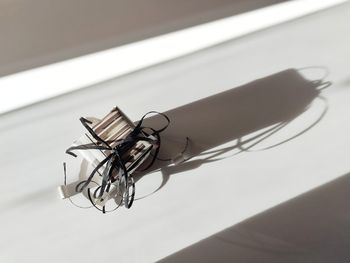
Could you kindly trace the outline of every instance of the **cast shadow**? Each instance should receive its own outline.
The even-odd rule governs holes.
[[[165,258],[160,262],[255,262],[284,263],[293,262],[322,263],[334,262],[341,263],[350,262],[350,210],[348,202],[350,195],[350,172],[344,176],[273,208],[220,232]]]
[[[276,145],[281,144],[298,136],[310,129],[322,119],[327,109],[326,100],[320,95],[323,88],[327,87],[332,83],[321,80],[309,80],[303,77],[297,69],[288,69],[254,81],[244,85],[194,102],[165,112],[171,121],[170,125],[161,135],[163,139],[159,158],[173,158],[183,151],[187,137],[190,138],[189,144],[184,154],[186,161],[173,166],[171,162],[157,161],[147,173],[157,170],[161,170],[163,175],[163,182],[156,192],[165,185],[171,175],[196,168],[206,163],[221,159],[222,155],[235,149],[246,151],[253,146],[282,129],[293,120],[305,112],[316,98],[322,99],[324,103],[324,109],[321,115],[310,125],[297,134]],[[162,116],[156,115],[145,120],[145,126],[157,128],[165,124]],[[218,149],[217,146],[236,140],[235,145]],[[139,180],[145,173],[135,174],[135,181]],[[243,139],[250,134],[255,134],[248,139]],[[205,157],[201,156],[205,153]]]

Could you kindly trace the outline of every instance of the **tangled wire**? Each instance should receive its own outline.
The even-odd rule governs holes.
[[[77,157],[74,151],[91,150],[101,151],[105,153],[105,158],[98,163],[86,179],[79,182],[75,187],[75,193],[81,193],[87,189],[88,199],[94,207],[104,213],[113,211],[123,204],[126,208],[130,208],[133,204],[135,193],[135,184],[132,176],[129,172],[139,165],[145,160],[141,158],[132,163],[131,167],[126,167],[123,157],[133,149],[138,142],[148,142],[151,146],[146,152],[154,151],[150,162],[142,171],[149,169],[153,164],[157,158],[160,149],[161,141],[160,133],[164,131],[170,124],[170,120],[165,114],[154,111],[150,111],[144,115],[132,131],[123,139],[105,140],[95,132],[92,127],[92,122],[84,118],[80,118],[80,121],[90,135],[94,138],[96,142],[69,147],[66,151],[67,154]],[[142,126],[144,119],[150,114],[158,114],[164,117],[167,122],[165,126],[157,130],[150,127],[146,127]],[[113,210],[106,210],[106,202],[112,199],[118,204]],[[64,162],[64,184],[66,187],[66,165]],[[94,179],[99,174],[101,183],[97,183]],[[92,191],[91,183],[97,186]],[[78,206],[68,197],[74,205]],[[104,172],[99,172],[101,168]]]

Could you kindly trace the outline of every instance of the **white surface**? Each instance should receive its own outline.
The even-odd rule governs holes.
[[[0,87],[3,95],[0,99],[0,113],[12,110],[49,98],[75,90],[156,64],[182,56],[201,49],[269,27],[287,21],[342,3],[348,0],[296,0],[278,4],[198,26],[119,47],[89,55],[7,76],[0,79]]]
[[[349,72],[350,50],[349,27],[350,5],[346,4],[335,8],[278,26],[145,70],[93,86],[86,89],[1,116],[0,164],[2,169],[0,191],[1,225],[0,262],[98,262],[153,262],[173,253],[215,233],[349,172],[350,117],[349,113],[350,85]],[[322,92],[328,104],[328,111],[318,124],[304,134],[289,142],[269,150],[243,153],[221,160],[204,164],[189,170],[172,174],[164,187],[154,194],[135,202],[131,210],[121,209],[115,213],[104,215],[93,209],[83,211],[60,199],[55,188],[62,183],[62,161],[70,158],[64,155],[64,150],[84,131],[77,119],[82,116],[103,116],[113,105],[119,105],[134,121],[150,110],[166,111],[221,92],[230,90],[263,77],[274,78],[275,73],[288,69],[297,69],[309,66],[325,66],[330,73],[325,79],[332,82],[332,86]],[[287,138],[308,127],[319,115],[319,101],[315,100],[308,111],[297,119],[292,129],[285,128],[281,137]],[[161,184],[161,174],[157,172],[144,177],[136,185],[137,196],[142,196],[155,190]],[[323,75],[323,71],[303,70],[308,79],[316,79]],[[234,134],[240,127],[254,123],[242,117],[232,130]],[[215,135],[217,131],[209,120],[205,131]],[[255,97],[257,104],[251,106],[251,113],[259,113],[259,97]],[[271,137],[266,146],[278,141],[279,137]],[[281,105],[274,111],[284,110],[287,105]],[[286,81],[286,86],[292,88],[294,83]],[[189,119],[190,110],[183,116]],[[233,145],[236,141],[228,141],[227,145]],[[196,128],[190,121],[187,126]],[[239,112],[234,112],[234,116],[240,117]],[[273,102],[274,94],[268,94]]]

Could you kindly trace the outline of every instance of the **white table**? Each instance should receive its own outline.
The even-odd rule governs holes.
[[[187,255],[199,260],[198,254],[221,257],[221,261],[250,262],[304,262],[348,262],[349,230],[350,207],[343,201],[350,198],[349,181],[345,176],[349,171],[350,97],[350,37],[350,3],[272,28],[169,62],[38,104],[1,116],[0,128],[1,166],[0,207],[1,219],[0,262],[151,262],[159,260],[229,227],[239,234],[231,235],[231,231],[221,233],[227,239],[206,247],[201,244],[168,258],[176,262]],[[135,121],[149,110],[168,111],[173,121],[168,133],[179,137],[189,134],[197,148],[195,152],[231,149],[214,158],[211,153],[198,155],[191,162],[164,170],[168,180],[159,191],[135,202],[131,210],[123,208],[113,213],[103,215],[94,209],[83,210],[59,199],[55,188],[63,181],[62,162],[70,158],[64,155],[65,149],[84,131],[77,119],[81,116],[102,116],[117,104]],[[137,197],[145,196],[159,187],[162,182],[162,173],[158,171],[141,178],[136,184]],[[254,147],[248,147],[257,140],[246,142],[254,135],[260,136],[268,127],[290,123]],[[310,194],[298,196],[338,178],[334,183],[312,195],[312,202],[283,203],[293,198],[307,198]],[[317,94],[320,84],[307,81],[323,78],[326,69],[330,74],[323,80],[332,82],[331,86]],[[276,147],[262,150],[300,133],[297,137]],[[236,146],[238,141],[242,141],[243,153]],[[257,214],[282,204],[264,214]]]

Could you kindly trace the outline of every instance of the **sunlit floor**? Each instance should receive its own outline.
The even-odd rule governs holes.
[[[350,48],[350,3],[271,28],[182,58],[115,79],[11,113],[1,116],[0,128],[1,142],[0,162],[2,168],[0,192],[1,223],[0,262],[152,262],[171,256],[164,261],[209,261],[216,259],[226,262],[348,262],[350,208],[344,201],[350,198],[348,173],[350,169],[348,145],[350,141]],[[166,167],[136,179],[136,201],[130,210],[122,207],[113,213],[103,214],[94,209],[80,209],[58,198],[56,187],[63,183],[62,161],[75,162],[63,152],[84,131],[78,120],[82,116],[102,117],[116,104],[135,122],[148,110],[166,111],[172,122],[164,138],[177,138],[180,142],[186,135],[191,138],[192,159],[178,166]],[[172,154],[172,148],[164,144],[162,155]],[[147,122],[156,125],[158,120],[151,117]],[[223,230],[218,236],[211,236]]]

